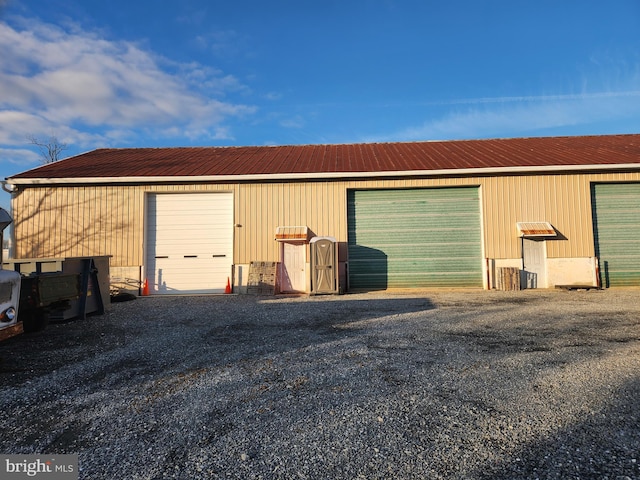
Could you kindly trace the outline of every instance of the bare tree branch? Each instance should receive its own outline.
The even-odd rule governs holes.
[[[60,154],[69,147],[66,143],[61,143],[55,135],[51,135],[48,139],[40,139],[32,135],[28,135],[27,140],[32,144],[38,147],[44,164],[56,162],[60,159]]]

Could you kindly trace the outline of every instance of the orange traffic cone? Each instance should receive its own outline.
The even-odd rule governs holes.
[[[145,278],[142,290],[142,296],[148,296],[149,294],[148,280]]]
[[[227,282],[227,283],[224,294],[231,294],[232,292],[229,276]]]

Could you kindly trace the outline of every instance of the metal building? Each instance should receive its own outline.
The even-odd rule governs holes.
[[[16,258],[110,255],[112,280],[135,290],[147,280],[150,294],[223,293],[229,278],[238,292],[247,286],[251,261],[278,262],[278,289],[287,292],[312,292],[309,241],[316,236],[333,237],[338,243],[341,274],[349,289],[458,287],[494,288],[496,271],[502,267],[520,267],[529,288],[544,288],[562,285],[640,286],[640,135],[589,136],[347,145],[305,145],[301,146],[99,149],[7,178],[14,218],[14,249]]]

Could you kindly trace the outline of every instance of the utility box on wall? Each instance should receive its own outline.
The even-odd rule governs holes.
[[[337,240],[332,237],[315,237],[310,240],[311,272],[311,294],[336,294],[340,293],[338,246]]]

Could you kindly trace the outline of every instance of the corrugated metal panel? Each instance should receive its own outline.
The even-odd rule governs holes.
[[[398,143],[375,143],[371,144],[222,147],[104,149],[96,150],[15,175],[11,179],[43,179],[137,177],[196,177],[200,176],[309,174],[310,179],[315,174],[342,172],[350,173],[447,170],[451,169],[607,165],[640,163],[640,135],[604,135],[592,136],[469,140]]]
[[[310,234],[309,230],[307,226],[279,226],[276,228],[275,237],[276,241],[301,241],[306,242],[310,240]]]
[[[56,187],[47,186],[21,187],[12,199],[17,258],[58,256],[113,255],[111,266],[138,266],[143,264],[144,228],[144,192],[234,191],[234,222],[240,225],[234,231],[234,264],[247,264],[251,261],[277,261],[280,254],[272,235],[278,225],[307,225],[314,234],[321,236],[333,236],[340,242],[347,242],[347,189],[389,189],[470,186],[480,186],[484,253],[487,258],[520,258],[520,244],[514,226],[516,222],[528,219],[545,219],[558,230],[558,239],[547,242],[548,258],[594,257],[594,241],[591,223],[591,197],[590,182],[640,182],[640,174],[635,172],[579,175],[533,175],[527,182],[517,176],[481,177],[382,179],[294,183],[223,184],[139,185]]]
[[[253,260],[279,260],[279,249],[272,235],[278,226],[289,225],[307,225],[311,234],[319,236],[332,236],[346,242],[346,207],[345,186],[343,182],[321,182],[299,183],[288,183],[248,184],[238,186],[237,208],[239,213],[235,221],[244,226],[237,229],[238,241],[238,263],[247,263]]]
[[[549,258],[590,257],[594,255],[592,231],[590,227],[590,196],[589,189],[590,181],[604,177],[598,174],[586,175],[570,174],[572,175],[532,175],[527,177],[513,176],[479,179],[482,189],[483,211],[484,215],[485,255],[489,258],[519,258],[521,254],[517,231],[513,226],[518,222],[534,219],[543,219],[555,227],[558,234],[557,239],[547,242],[547,254]],[[630,178],[640,178],[637,174],[630,174]]]
[[[17,258],[59,256],[112,255],[112,261],[119,265],[141,265],[142,245],[142,230],[144,225],[143,190],[139,187],[59,187],[55,188],[31,188],[22,190],[14,195],[12,202],[16,226],[15,233]]]
[[[595,184],[592,189],[593,223],[596,254],[599,258],[600,264],[600,272],[604,286],[635,286],[640,285],[640,183],[629,183],[625,184]]]
[[[348,233],[350,287],[355,288],[471,287],[482,287],[482,260],[478,188],[443,188],[435,189],[379,190],[350,191],[348,205],[349,228]]]

